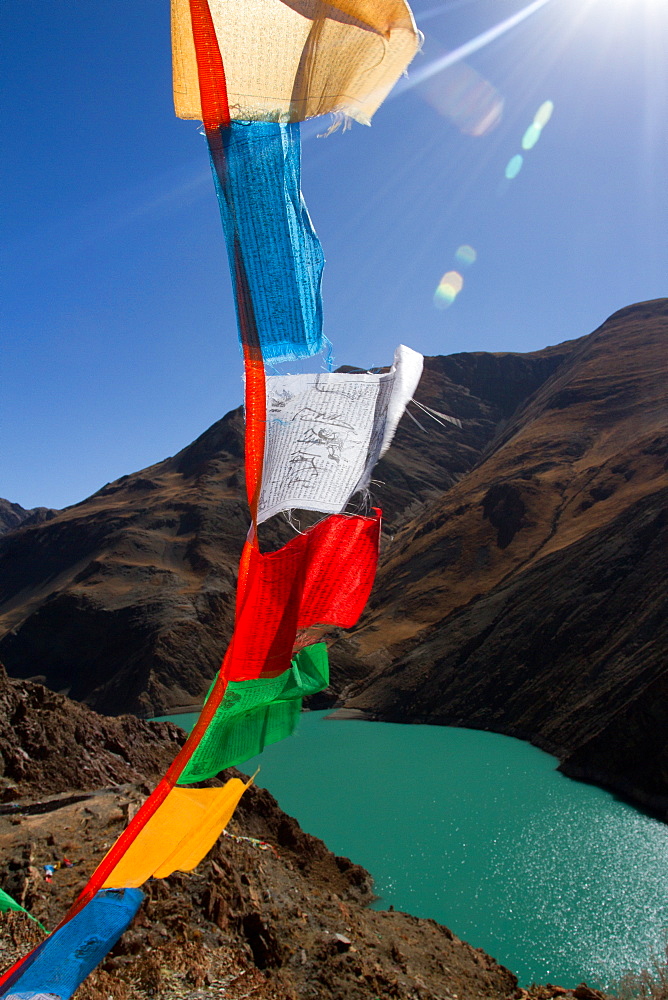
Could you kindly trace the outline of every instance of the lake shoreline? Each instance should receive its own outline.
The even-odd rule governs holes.
[[[277,797],[283,809],[337,854],[351,857],[372,873],[381,906],[436,920],[513,971],[521,982],[561,982],[567,989],[584,980],[601,986],[629,968],[649,964],[651,948],[660,948],[653,931],[668,921],[661,890],[668,862],[663,823],[596,785],[570,779],[557,769],[558,759],[526,741],[483,730],[406,723],[367,727],[359,716],[326,711],[304,711],[294,737],[269,746],[263,754],[241,765],[244,771],[262,767],[256,781]],[[355,726],[320,726],[319,721],[357,721]]]
[[[325,719],[333,721],[356,721],[415,726],[426,725],[444,729],[451,728],[461,728],[481,732],[490,732],[508,738],[516,739],[552,756],[558,761],[558,771],[574,781],[598,788],[610,793],[637,810],[663,823],[668,825],[668,797],[648,794],[624,780],[616,782],[602,771],[588,766],[569,756],[562,757],[553,745],[539,739],[535,740],[507,732],[496,730],[431,722],[420,719],[402,720],[384,718],[375,713],[362,709],[342,707],[327,709]],[[173,721],[174,717],[201,713],[203,704],[178,706],[161,715],[146,718],[150,721]],[[303,714],[322,710],[303,708]]]

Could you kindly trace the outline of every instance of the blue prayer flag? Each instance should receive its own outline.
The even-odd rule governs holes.
[[[77,988],[113,946],[132,921],[143,899],[143,893],[137,888],[116,890],[100,890],[90,902],[69,921],[47,938],[26,961],[24,968],[12,984],[9,996],[34,993],[39,994],[53,994],[61,1000],[69,1000]]]
[[[300,136],[298,123],[254,122],[233,121],[208,136],[215,184],[221,213],[236,296],[237,313],[242,341],[260,347],[264,361],[278,362],[318,354],[330,346],[322,331],[321,283],[324,258],[321,246],[310,219],[300,188]]]

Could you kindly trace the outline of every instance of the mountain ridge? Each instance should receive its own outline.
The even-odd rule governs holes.
[[[51,518],[59,512],[53,508],[41,507],[26,509],[18,504],[0,497],[0,536],[23,526],[40,523]]]

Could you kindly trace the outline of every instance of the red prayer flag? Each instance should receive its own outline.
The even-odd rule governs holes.
[[[298,639],[298,633],[319,625],[351,627],[357,622],[372,588],[378,558],[381,512],[375,508],[371,517],[332,514],[275,552],[263,553],[251,546],[247,554],[247,573],[239,603],[234,634],[224,670],[227,681],[240,681],[275,676],[289,668],[294,648],[305,644]]]

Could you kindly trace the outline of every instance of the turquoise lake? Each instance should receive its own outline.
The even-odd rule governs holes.
[[[598,788],[570,780],[556,771],[557,759],[521,741],[491,733],[444,727],[327,720],[325,712],[303,713],[296,734],[243,766],[250,774],[260,765],[257,783],[271,791],[285,811],[296,817],[305,830],[323,839],[332,851],[349,857],[372,872],[381,910],[390,906],[439,921],[474,946],[481,947],[514,972],[524,986],[536,981],[572,986],[584,980],[593,986],[608,984],[625,971],[645,966],[660,953],[668,931],[668,827]],[[171,720],[189,730],[196,716],[172,716]]]

